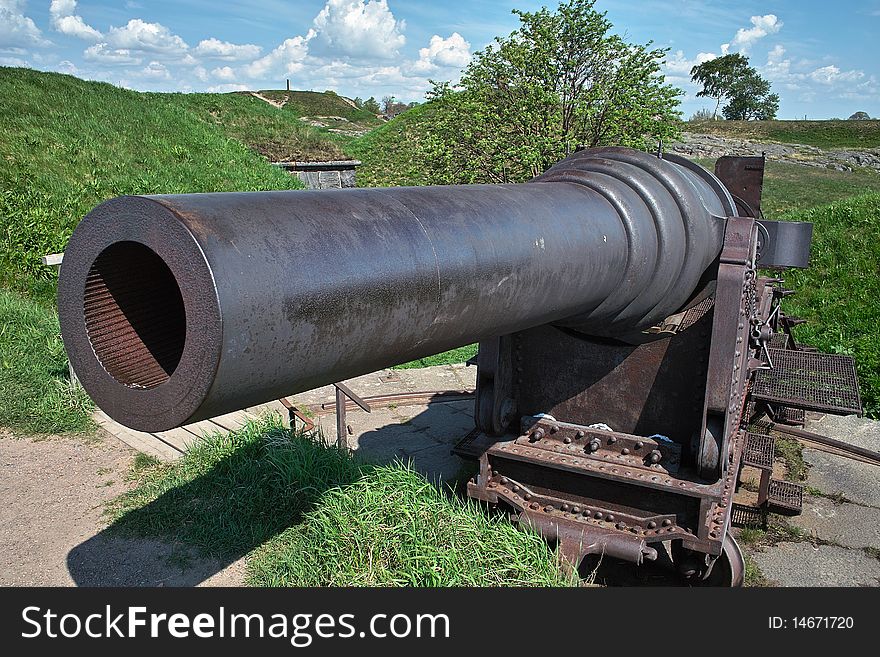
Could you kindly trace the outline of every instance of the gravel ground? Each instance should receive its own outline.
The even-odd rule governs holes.
[[[244,570],[242,561],[227,565],[200,558],[185,547],[154,540],[123,538],[104,531],[106,524],[102,517],[103,505],[127,489],[126,479],[135,451],[103,431],[94,437],[50,437],[42,439],[20,438],[5,432],[0,434],[0,540],[0,585],[9,586],[221,585],[230,586],[243,584]]]

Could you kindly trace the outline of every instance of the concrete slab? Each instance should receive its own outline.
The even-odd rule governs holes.
[[[777,586],[794,587],[828,587],[839,586],[848,587],[880,585],[880,561],[861,550],[850,549],[834,546],[814,546],[806,541],[796,543],[782,543],[750,554],[769,581]]]
[[[827,494],[841,494],[848,499],[864,504],[880,507],[880,467],[832,455],[809,448],[804,448],[804,458],[811,466],[808,473],[807,483]],[[808,420],[806,427],[808,430],[875,451],[880,451],[880,422],[854,416],[842,416],[826,415],[820,418]]]
[[[806,531],[812,536],[851,548],[880,547],[880,509],[850,504],[836,504],[831,500],[809,496],[805,500],[802,515],[791,518],[791,524]]]

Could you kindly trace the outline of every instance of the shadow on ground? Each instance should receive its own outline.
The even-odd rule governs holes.
[[[240,585],[244,583],[242,557],[302,519],[328,489],[349,484],[360,476],[356,467],[339,467],[333,477],[317,476],[283,483],[284,497],[273,498],[258,488],[248,486],[248,480],[275,476],[280,464],[257,458],[260,447],[257,443],[233,451],[204,473],[178,486],[172,487],[144,506],[128,511],[108,527],[76,546],[67,555],[68,571],[77,586],[193,586],[203,583],[222,585]],[[397,423],[390,423],[365,433],[362,438],[363,451],[374,464],[390,463],[396,459],[411,460],[415,469],[435,482],[441,474],[448,476],[454,464],[449,461],[449,447],[432,438],[430,449],[407,449],[407,441],[414,439]],[[435,403],[406,423],[411,432],[423,426],[448,425],[449,410],[444,403]],[[306,465],[315,469],[338,467],[311,455],[315,462]],[[464,436],[463,432],[450,438],[451,443]],[[208,550],[195,546],[216,546]],[[290,486],[297,492],[289,495]]]

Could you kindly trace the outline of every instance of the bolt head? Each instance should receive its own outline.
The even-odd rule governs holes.
[[[569,444],[572,442],[572,438],[567,436],[563,439],[563,443],[565,444]]]
[[[663,526],[667,527],[671,526],[672,522],[670,518],[669,520],[668,518],[662,521]]]
[[[581,439],[584,438],[585,434],[583,431],[577,431],[575,435],[576,440],[577,439]]]
[[[636,450],[640,450],[643,448],[644,444],[642,441],[639,441],[635,443],[634,447]]]
[[[657,450],[653,450],[649,455],[649,461],[653,464],[659,463],[662,458],[662,454]]]
[[[554,507],[552,505],[547,505],[544,507],[544,511],[550,513],[548,512],[552,512],[554,509]]]
[[[657,525],[655,521],[649,521],[647,524],[648,529],[655,529]]]
[[[614,521],[615,517],[613,514],[608,514],[605,516],[605,520],[609,522],[610,522]]]
[[[631,451],[627,448],[623,448],[620,452],[624,455],[628,455],[630,452]]]

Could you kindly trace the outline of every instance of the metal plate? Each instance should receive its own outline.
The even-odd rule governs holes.
[[[775,440],[772,436],[759,433],[754,433],[748,432],[746,438],[746,442],[743,454],[743,464],[754,467],[764,469],[772,469],[774,460],[774,454]]]
[[[808,410],[841,414],[861,414],[862,410],[854,359],[849,356],[790,350],[768,349],[774,369],[757,371],[751,391],[755,398]]]
[[[780,509],[800,513],[802,509],[804,489],[802,485],[792,482],[781,480],[771,479],[769,487],[768,500],[769,504]]]

